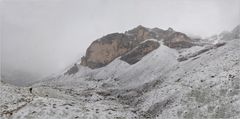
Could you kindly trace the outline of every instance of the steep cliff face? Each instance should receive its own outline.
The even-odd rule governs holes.
[[[132,38],[131,37],[124,34],[118,33],[115,33],[108,35],[101,38],[93,42],[89,47],[86,52],[86,56],[82,58],[82,60],[81,65],[90,67],[91,68],[97,68],[102,67],[106,65],[116,58],[124,54],[129,51],[133,48],[135,44]]]
[[[182,33],[174,31],[171,27],[167,30],[163,30],[158,28],[154,28],[152,29],[144,27],[140,25],[140,26],[137,27],[124,33],[113,33],[105,36],[93,42],[89,47],[86,52],[86,54],[81,60],[81,65],[86,66],[93,69],[98,68],[105,66],[114,60],[115,58],[125,55],[123,59],[125,59],[124,61],[128,61],[125,58],[130,56],[128,55],[131,54],[131,59],[139,59],[153,50],[156,49],[159,44],[156,42],[152,42],[151,46],[155,46],[148,50],[147,50],[140,55],[132,55],[134,54],[142,52],[143,49],[138,49],[142,46],[138,46],[147,39],[155,39],[159,41],[163,41],[165,45],[169,46],[168,47],[177,49],[182,48],[188,48],[194,45],[193,41],[186,35]],[[135,48],[140,51],[136,51],[129,53],[129,51],[131,51]],[[137,60],[133,62],[136,63]],[[135,56],[137,57],[132,57]]]

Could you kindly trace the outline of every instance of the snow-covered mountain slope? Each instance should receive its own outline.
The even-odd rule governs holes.
[[[236,119],[240,118],[240,53],[240,39],[233,39],[222,42],[214,43],[208,43],[194,46],[189,48],[175,49],[168,47],[161,41],[156,41],[160,44],[158,48],[145,55],[137,63],[130,64],[122,60],[120,55],[104,67],[93,69],[83,66],[78,63],[74,65],[77,70],[74,74],[67,74],[63,73],[44,81],[40,82],[29,87],[21,88],[1,83],[0,90],[1,95],[0,118],[6,119],[10,118],[17,119],[45,118],[54,119],[62,118],[67,119],[132,119],[197,119],[201,118],[220,119]]]
[[[214,35],[210,37],[205,39],[205,42],[215,43],[215,44],[220,42],[227,41],[235,39],[240,39],[240,25],[236,26],[232,31],[225,31],[217,35]]]
[[[240,104],[239,100],[240,72],[240,58],[239,54],[240,50],[239,38],[228,42],[223,46],[212,49],[199,55],[180,62],[177,59],[179,55],[177,51],[162,45],[156,50],[150,53],[139,62],[131,66],[125,62],[117,59],[105,67],[94,70],[82,67],[78,74],[70,76],[63,76],[53,80],[37,84],[32,87],[32,93],[30,93],[30,87],[26,88],[18,88],[2,84],[1,89],[1,95],[5,96],[12,95],[17,97],[10,98],[16,101],[9,100],[9,98],[3,98],[1,104],[1,110],[2,117],[6,116],[6,110],[16,110],[8,117],[13,118],[71,118],[97,118],[101,119],[110,118],[124,118],[129,119],[134,118],[138,118],[142,119],[147,118],[212,118],[239,118],[239,108]],[[189,53],[188,50],[180,52],[184,55]],[[193,52],[198,50],[190,50]],[[24,92],[19,93],[20,90]]]
[[[71,78],[86,77],[87,77],[91,79],[103,80],[107,80],[107,82],[116,80],[121,79],[118,83],[122,85],[119,87],[124,87],[124,88],[128,86],[133,87],[134,85],[138,85],[140,82],[139,86],[140,85],[146,82],[146,78],[148,82],[149,81],[154,79],[160,75],[159,73],[166,71],[171,67],[177,64],[177,60],[178,54],[176,50],[168,48],[168,47],[162,44],[157,50],[155,50],[147,55],[141,60],[135,64],[131,65],[130,65],[123,61],[118,58],[105,67],[93,70],[89,70],[87,73],[86,70],[81,70],[75,75]],[[68,80],[70,76],[66,76],[67,79],[64,78],[63,80]],[[134,81],[138,80],[138,82]],[[113,82],[114,86],[115,82]]]
[[[0,118],[3,119],[48,119],[46,118],[53,119],[96,119],[94,118],[103,119],[109,118],[111,119],[116,118],[120,118],[124,117],[133,118],[137,116],[130,110],[134,110],[127,105],[119,105],[116,101],[112,100],[104,100],[102,96],[96,97],[92,97],[92,100],[86,100],[92,95],[86,91],[81,93],[82,92],[77,92],[78,88],[62,89],[60,86],[59,88],[55,87],[46,87],[42,86],[37,88],[35,86],[33,89],[31,87],[21,88],[1,83],[0,90],[0,100],[1,98],[0,105]],[[86,99],[80,99],[85,97]],[[92,89],[87,89],[90,91]]]
[[[227,45],[214,49],[199,55],[186,61],[181,62],[173,69],[168,73],[164,75],[165,77],[161,79],[163,82],[157,90],[153,90],[146,94],[145,98],[145,102],[141,105],[141,109],[145,109],[147,115],[156,117],[161,118],[239,118],[240,115],[239,110],[240,102],[239,98],[240,72],[240,55],[239,57],[240,49],[240,43],[239,39],[232,41],[227,43]],[[164,103],[165,102],[163,110],[158,108],[159,103]],[[169,103],[166,102],[170,101]]]

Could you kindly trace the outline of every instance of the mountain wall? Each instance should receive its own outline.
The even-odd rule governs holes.
[[[164,42],[164,44],[172,48],[178,49],[191,47],[195,45],[193,41],[186,34],[179,32],[174,31],[172,28],[167,29],[169,30],[164,30],[157,28],[150,29],[142,26],[139,26],[135,28],[124,33],[112,33],[94,41],[88,48],[84,57],[82,57],[81,64],[82,66],[86,66],[93,69],[98,68],[105,66],[111,62],[118,57],[126,54],[130,54],[128,53],[135,48],[144,51],[139,45],[143,42],[148,39],[156,39],[156,40]],[[157,44],[150,44],[154,47],[159,43],[155,42]],[[150,52],[147,52],[143,53],[145,55]],[[123,58],[121,59],[127,59],[125,58],[127,57]],[[147,51],[151,51],[153,50],[149,50]]]

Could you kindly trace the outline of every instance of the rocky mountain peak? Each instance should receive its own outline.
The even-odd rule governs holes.
[[[80,65],[81,64],[82,66],[86,66],[93,69],[98,68],[104,67],[118,57],[123,57],[122,60],[125,61],[130,64],[136,63],[138,61],[147,54],[160,46],[158,42],[149,41],[144,44],[140,44],[143,42],[149,39],[155,39],[159,41],[163,41],[165,45],[171,48],[179,49],[180,48],[186,48],[190,47],[194,45],[189,37],[183,33],[174,31],[171,27],[167,30],[163,30],[158,28],[152,28],[154,29],[147,28],[141,25],[138,26],[124,33],[115,33],[109,34],[98,39],[93,42],[88,48],[84,57],[82,57]],[[126,58],[130,58],[131,59],[126,59]],[[140,51],[135,51],[138,50]]]
[[[169,27],[167,31],[172,32],[174,32],[173,28]]]
[[[132,29],[132,30],[127,31],[127,32],[124,34],[129,35],[134,37],[134,40],[137,40],[135,41],[139,43],[147,39],[151,39],[151,38],[155,37],[154,34],[151,33],[150,29],[145,27],[141,25],[137,26],[137,27]]]
[[[240,25],[236,26],[233,30],[229,32],[230,31],[225,31],[220,34],[219,33],[220,40],[226,41],[235,39],[239,39],[240,37]]]
[[[149,29],[141,25],[138,25],[137,27],[132,30],[136,29],[134,30],[145,29]]]
[[[149,29],[141,25],[138,26],[130,30],[126,31],[126,33],[131,35],[138,34],[140,32],[145,32],[149,31]]]
[[[173,33],[168,37],[164,40],[164,44],[171,48],[179,49],[184,48],[189,48],[195,45],[194,44],[192,41],[192,39],[191,39],[185,34],[179,32],[175,32]]]
[[[236,38],[240,38],[240,25],[239,25],[233,29],[232,32],[232,33],[235,37]]]
[[[232,31],[232,32],[236,32],[240,33],[240,24],[236,26]]]

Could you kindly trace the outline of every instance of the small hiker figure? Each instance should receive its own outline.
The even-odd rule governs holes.
[[[29,88],[30,93],[32,93],[32,88],[33,87]]]

